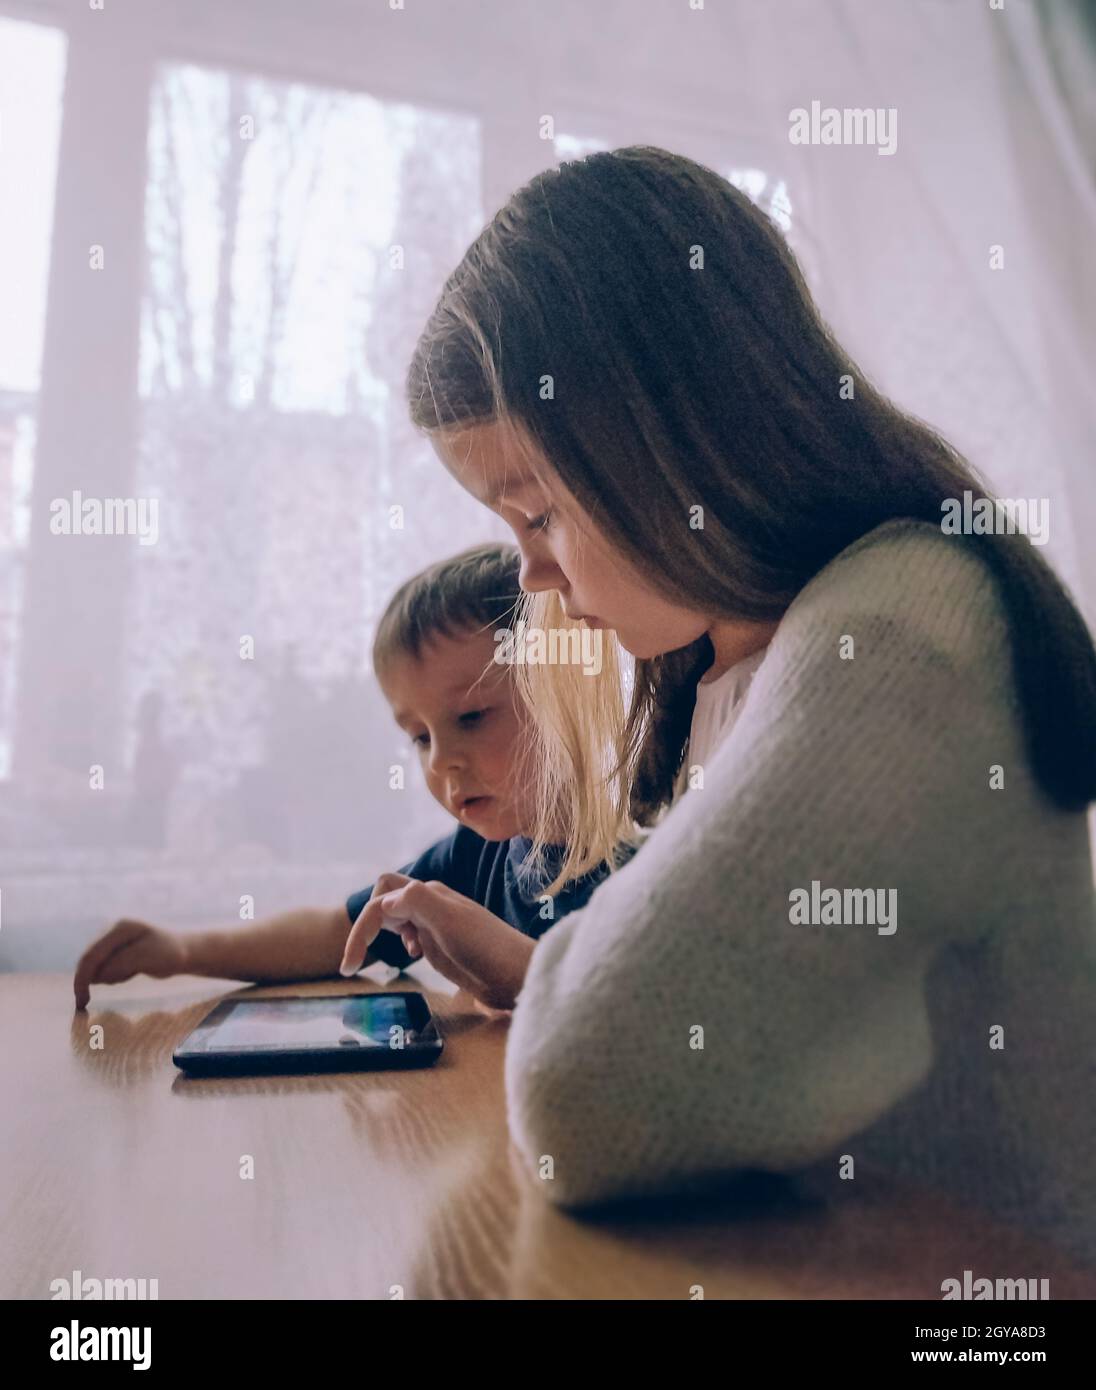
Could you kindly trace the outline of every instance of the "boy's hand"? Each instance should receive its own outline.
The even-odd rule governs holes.
[[[141,922],[122,919],[100,937],[84,952],[77,965],[74,978],[74,990],[77,1010],[86,1008],[90,998],[90,985],[94,983],[120,983],[141,972],[160,979],[186,971],[186,951],[183,941],[175,934]]]
[[[399,932],[410,954],[423,957],[437,970],[493,1009],[513,1009],[536,943],[481,906],[438,881],[421,882],[398,875],[385,875],[379,880],[370,899],[348,936],[341,972],[346,976],[360,969],[368,946],[382,928]],[[388,886],[387,879],[402,879],[402,885]]]
[[[406,950],[413,956],[422,956],[414,930],[402,931],[398,923],[378,919],[375,911],[371,914],[369,910],[379,897],[414,881],[406,875],[394,871],[381,874],[374,883],[370,898],[365,907],[353,923],[345,944],[340,972],[344,976],[352,975],[362,968],[368,949],[381,929],[391,930],[400,935]]]

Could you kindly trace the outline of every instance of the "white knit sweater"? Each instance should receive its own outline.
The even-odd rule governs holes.
[[[1022,745],[1005,618],[990,574],[965,543],[922,523],[893,521],[848,548],[803,590],[781,621],[731,731],[712,758],[713,776],[678,800],[633,860],[538,942],[512,1021],[504,1072],[511,1127],[517,1148],[552,1200],[567,1206],[708,1186],[714,1177],[748,1169],[810,1173],[838,1199],[856,1183],[839,1177],[839,1158],[851,1155],[857,1176],[881,1168],[1042,1234],[1096,1264],[1096,912],[1086,818],[1057,811],[1034,782]],[[896,926],[793,923],[790,894],[823,889],[896,889]],[[1003,769],[1004,787],[991,788],[993,766]]]

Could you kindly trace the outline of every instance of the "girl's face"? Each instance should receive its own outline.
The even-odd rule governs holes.
[[[528,834],[534,816],[529,791],[519,780],[521,742],[528,719],[514,683],[511,666],[493,661],[498,650],[492,631],[435,637],[423,647],[421,660],[405,655],[390,657],[377,677],[397,722],[415,745],[431,795],[453,816],[488,841]]]
[[[711,627],[711,618],[673,604],[649,584],[616,549],[555,475],[549,486],[526,473],[506,446],[498,425],[489,423],[435,437],[432,444],[445,467],[468,492],[504,518],[514,532],[522,557],[520,585],[527,592],[557,590],[567,618],[584,619],[590,627],[614,629],[621,645],[636,658],[648,658],[689,645]]]

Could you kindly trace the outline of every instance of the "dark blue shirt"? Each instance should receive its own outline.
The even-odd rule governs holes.
[[[564,916],[584,906],[609,869],[603,866],[570,883],[547,903],[540,902],[543,886],[550,882],[562,861],[565,847],[553,847],[546,852],[546,867],[551,876],[531,876],[529,869],[519,872],[532,843],[527,837],[489,842],[463,825],[435,844],[398,872],[420,881],[437,880],[478,903],[534,940]],[[397,933],[382,929],[370,947],[371,957],[402,968],[413,962]],[[372,894],[372,885],[353,894],[345,906],[353,924]]]

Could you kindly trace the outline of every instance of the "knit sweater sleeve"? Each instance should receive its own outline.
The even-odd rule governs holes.
[[[940,950],[976,936],[994,854],[999,794],[990,789],[990,766],[1022,758],[1009,691],[1006,633],[991,579],[969,549],[927,526],[905,523],[885,528],[846,551],[807,586],[783,618],[733,730],[711,759],[704,780],[676,803],[633,861],[600,886],[587,906],[555,927],[538,944],[512,1019],[505,1073],[511,1133],[531,1172],[544,1176],[548,1198],[568,1207],[677,1189],[740,1169],[791,1171],[833,1152],[921,1084],[935,1060],[925,997],[926,974]],[[862,923],[800,924],[793,919],[791,894],[818,889],[894,891],[895,930]]]

